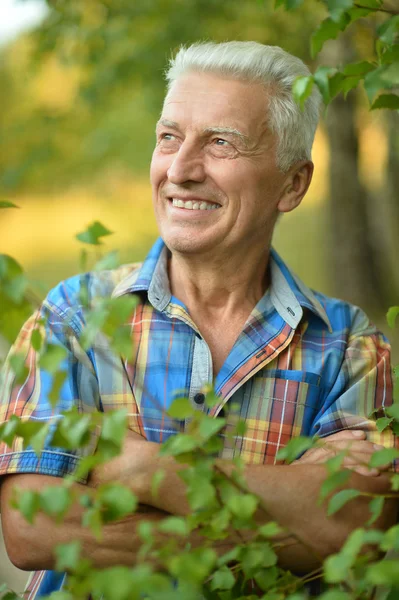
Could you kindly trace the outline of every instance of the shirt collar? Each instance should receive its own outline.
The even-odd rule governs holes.
[[[275,250],[271,248],[270,259],[270,272],[271,276],[270,297],[276,310],[289,326],[296,329],[303,315],[303,308],[307,308],[319,317],[327,326],[332,331],[331,323],[322,305],[315,295],[287,266]],[[169,251],[160,237],[151,249],[145,260],[140,267],[136,269],[125,278],[115,287],[112,296],[117,297],[127,293],[142,292],[147,292],[150,303],[159,311],[164,311],[171,299],[171,295],[167,271],[167,264]]]

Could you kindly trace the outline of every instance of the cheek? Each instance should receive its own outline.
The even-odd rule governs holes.
[[[164,156],[159,153],[156,148],[153,153],[151,162],[150,167],[150,180],[152,184],[159,184],[162,180],[166,178],[166,174],[168,169],[169,168]]]

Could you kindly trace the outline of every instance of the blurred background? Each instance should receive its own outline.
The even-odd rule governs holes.
[[[316,61],[310,60],[309,43],[311,34],[326,14],[322,2],[307,0],[297,11],[274,10],[274,0],[227,0],[46,0],[0,0],[0,199],[16,203],[21,209],[0,210],[0,251],[16,258],[26,271],[37,295],[41,297],[58,281],[79,271],[82,245],[73,237],[97,219],[114,233],[105,240],[101,253],[118,248],[122,262],[134,262],[143,259],[157,235],[148,180],[148,169],[154,142],[154,125],[160,111],[164,90],[163,71],[169,57],[181,44],[201,40],[252,40],[281,46],[302,58],[314,70],[319,63],[336,66],[349,61],[374,59],[373,33],[379,18],[358,21],[349,33],[327,43]],[[336,97],[324,115],[314,145],[315,177],[306,199],[295,212],[283,217],[276,230],[274,244],[283,257],[308,285],[327,294],[343,298],[363,307],[392,341],[395,362],[399,362],[399,334],[386,326],[385,315],[390,305],[399,304],[399,252],[399,202],[396,196],[399,185],[399,157],[398,114],[387,111],[368,112],[366,98],[361,90],[354,90],[344,99]],[[0,581],[4,575],[6,560],[0,552]]]

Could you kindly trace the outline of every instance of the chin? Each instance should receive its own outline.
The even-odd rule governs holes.
[[[200,239],[197,237],[188,235],[186,232],[185,235],[161,235],[166,245],[173,254],[174,252],[188,255],[199,254],[212,250],[214,246],[209,240]]]

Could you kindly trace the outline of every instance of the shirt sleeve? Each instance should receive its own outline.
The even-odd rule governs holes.
[[[344,354],[344,358],[331,387],[326,391],[322,406],[313,424],[312,433],[324,437],[346,429],[360,429],[366,431],[368,440],[382,445],[388,448],[395,447],[399,449],[399,439],[389,427],[381,433],[377,430],[375,419],[385,416],[385,409],[393,403],[393,378],[391,366],[390,346],[385,336],[374,327],[363,312],[357,309]],[[399,459],[393,462],[394,469],[399,472]]]
[[[92,433],[89,443],[84,447],[71,450],[52,446],[51,441],[56,423],[63,418],[61,413],[74,407],[81,413],[98,410],[99,402],[98,383],[90,356],[81,348],[75,330],[69,321],[45,304],[24,325],[4,364],[0,377],[0,424],[7,422],[13,414],[23,420],[50,424],[50,430],[41,453],[37,455],[31,447],[23,447],[22,437],[14,437],[10,447],[0,439],[0,476],[15,473],[37,473],[62,477],[73,472],[82,456],[93,454],[97,444],[97,432]],[[66,357],[60,365],[60,370],[65,372],[65,379],[61,387],[55,407],[50,404],[49,396],[53,383],[53,377],[39,366],[39,355],[32,346],[32,333],[40,328],[45,342],[63,348]],[[9,358],[15,354],[23,356],[27,375],[23,381],[18,382],[11,366]]]

